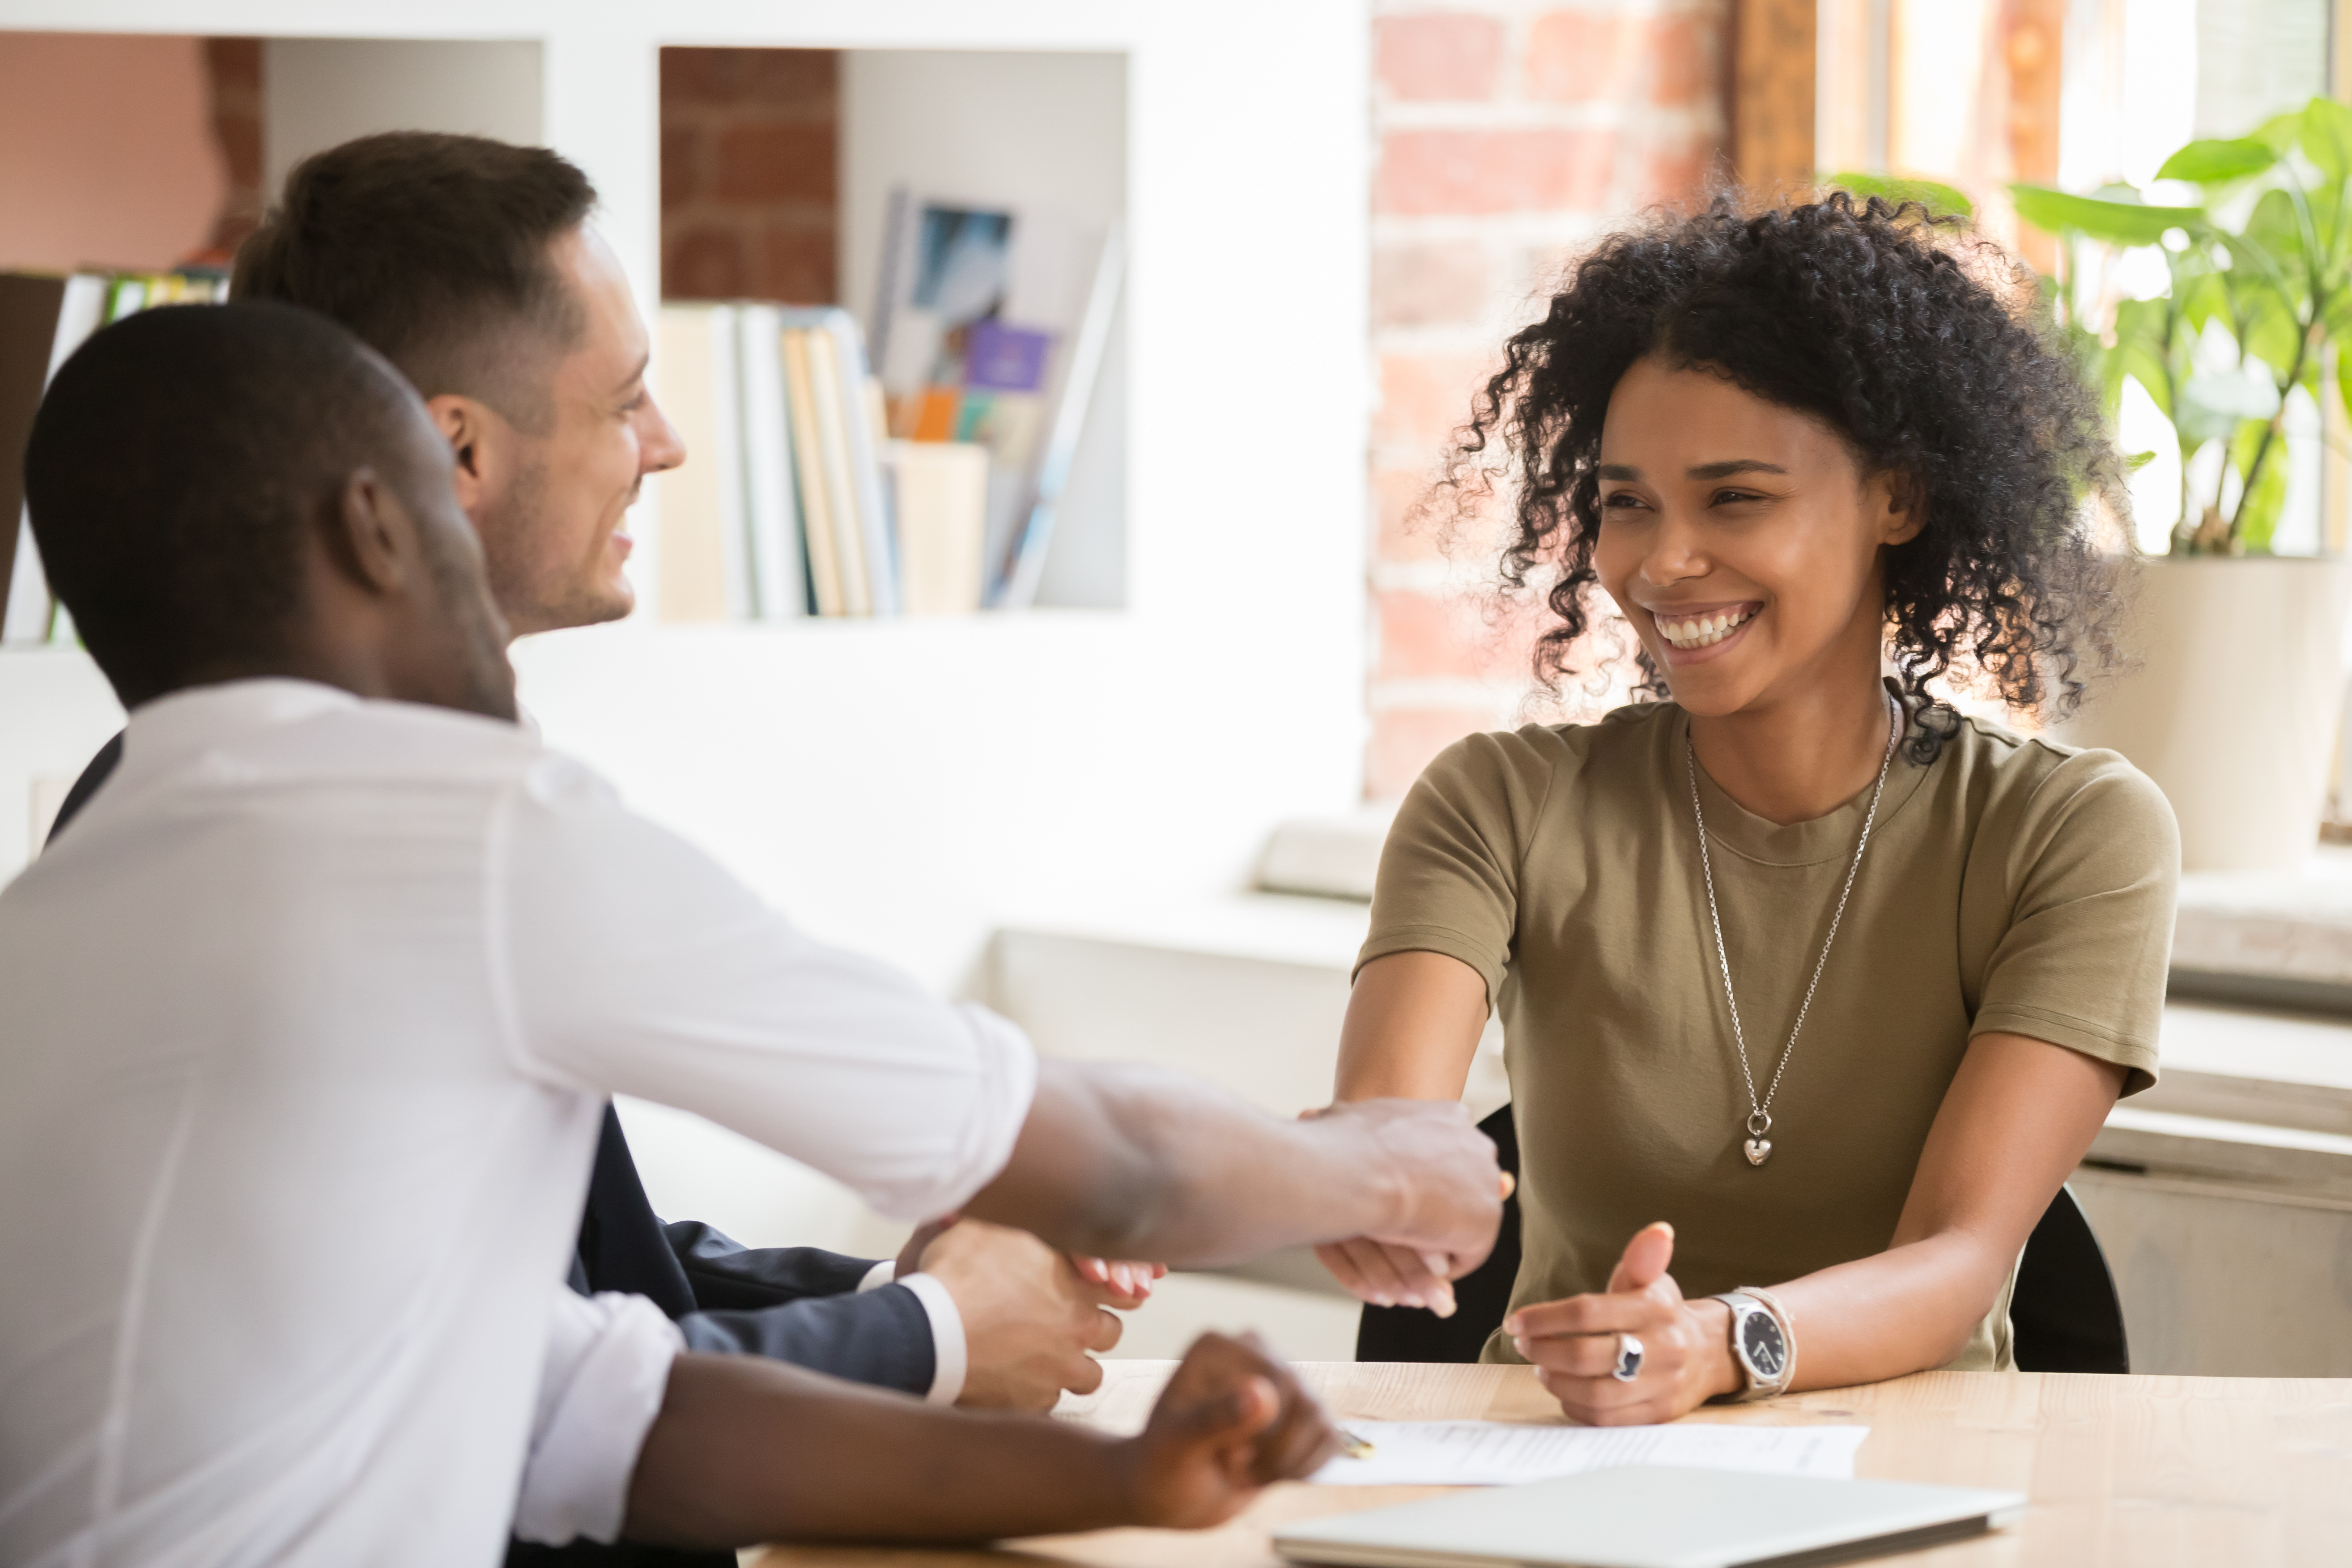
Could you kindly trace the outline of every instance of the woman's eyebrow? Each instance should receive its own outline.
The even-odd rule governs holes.
[[[1759,459],[1743,458],[1721,461],[1693,467],[1685,470],[1687,478],[1696,480],[1710,480],[1723,479],[1744,473],[1758,472],[1785,475],[1789,471],[1782,466]]]
[[[1633,466],[1604,464],[1599,467],[1598,475],[1601,479],[1622,482],[1639,482],[1643,477],[1641,468]]]

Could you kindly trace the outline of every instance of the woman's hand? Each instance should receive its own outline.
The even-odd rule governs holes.
[[[1194,1342],[1155,1405],[1143,1434],[1121,1446],[1129,1471],[1135,1522],[1167,1528],[1206,1528],[1231,1519],[1267,1483],[1310,1475],[1338,1450],[1337,1434],[1322,1407],[1253,1333],[1234,1338],[1210,1333]]]
[[[1658,1221],[1637,1233],[1626,1247],[1603,1292],[1525,1307],[1507,1319],[1504,1326],[1519,1354],[1537,1366],[1538,1380],[1574,1420],[1601,1426],[1671,1421],[1712,1397],[1743,1386],[1728,1349],[1728,1310],[1720,1301],[1686,1302],[1667,1269],[1675,1236],[1670,1225]],[[1643,1352],[1637,1378],[1624,1383],[1613,1375],[1624,1333],[1640,1340]]]
[[[1105,1305],[1126,1311],[1139,1307],[1150,1297],[1155,1282],[1168,1274],[1167,1265],[1160,1263],[1111,1260],[1071,1253],[1068,1258],[1081,1278],[1098,1287],[1105,1293]]]

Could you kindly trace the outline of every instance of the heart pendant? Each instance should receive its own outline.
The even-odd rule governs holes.
[[[1751,1165],[1761,1166],[1770,1155],[1773,1146],[1770,1141],[1766,1139],[1751,1138],[1745,1141],[1744,1151]]]

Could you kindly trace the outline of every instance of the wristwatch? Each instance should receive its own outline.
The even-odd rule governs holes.
[[[1771,1398],[1786,1391],[1792,1378],[1797,1355],[1793,1334],[1785,1310],[1769,1292],[1758,1287],[1742,1287],[1712,1298],[1725,1302],[1730,1310],[1730,1352],[1747,1381],[1744,1390],[1727,1397],[1732,1401],[1751,1401]]]

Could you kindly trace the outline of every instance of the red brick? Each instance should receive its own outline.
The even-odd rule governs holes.
[[[1384,468],[1375,470],[1370,479],[1374,508],[1373,560],[1385,563],[1414,563],[1443,560],[1440,518],[1427,503],[1431,500],[1432,479],[1430,473],[1409,469]]]
[[[1474,323],[1485,316],[1492,296],[1486,255],[1478,245],[1462,244],[1382,247],[1374,250],[1370,261],[1371,321],[1374,328]]]
[[[1714,51],[1718,30],[1691,15],[1672,15],[1651,18],[1643,47],[1650,67],[1650,101],[1662,106],[1694,107],[1713,97],[1719,88]]]
[[[1377,445],[1403,447],[1425,455],[1433,464],[1449,443],[1455,429],[1468,419],[1473,394],[1495,365],[1491,356],[1390,354],[1380,358],[1381,401],[1373,421],[1373,439]]]
[[[799,103],[813,100],[830,101],[837,96],[838,58],[835,51],[804,49],[666,47],[659,51],[660,89],[666,109],[673,102],[704,104],[747,102],[767,104]]]
[[[1579,11],[1558,11],[1538,16],[1530,26],[1527,42],[1525,89],[1529,97],[1549,101],[1585,101],[1632,99],[1634,77],[1643,63],[1637,45],[1641,18]]]
[[[759,267],[751,291],[759,297],[802,304],[826,304],[836,300],[836,259],[835,232],[829,225],[771,226],[761,237]]]
[[[205,40],[205,59],[215,104],[232,102],[257,105],[262,89],[262,59],[261,40],[254,37],[209,37]]]
[[[1714,174],[1716,149],[1694,140],[1652,148],[1646,156],[1642,188],[1633,198],[1638,204],[1685,202],[1699,195]]]
[[[715,185],[722,200],[798,200],[831,204],[836,199],[836,140],[833,128],[756,121],[730,126],[720,135],[717,147]]]
[[[1615,134],[1608,130],[1541,128],[1486,131],[1418,130],[1391,132],[1383,137],[1375,190],[1375,210],[1400,215],[1476,215],[1519,211],[1591,211],[1607,205],[1616,153]]]
[[[749,291],[749,269],[740,236],[727,229],[706,227],[689,230],[669,240],[665,248],[662,286],[665,300],[721,300],[742,297]]]
[[[1481,100],[1493,97],[1503,56],[1504,36],[1501,22],[1490,17],[1460,14],[1432,14],[1380,18],[1375,23],[1375,77],[1394,99],[1418,100]]]
[[[661,203],[664,213],[668,213],[700,195],[706,184],[703,170],[704,136],[693,128],[665,124],[661,130],[660,156]]]
[[[1374,674],[1376,680],[1507,679],[1527,666],[1525,641],[1514,626],[1493,618],[1490,601],[1458,592],[1440,594],[1403,589],[1375,592],[1378,650]]]
[[[1483,708],[1399,709],[1375,711],[1372,717],[1372,733],[1366,758],[1366,795],[1372,800],[1400,799],[1439,752],[1463,736],[1503,727],[1504,715]]]

